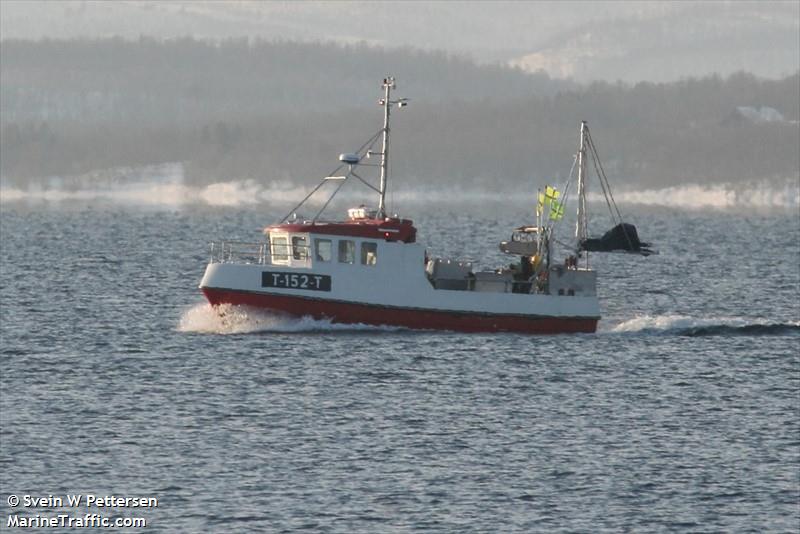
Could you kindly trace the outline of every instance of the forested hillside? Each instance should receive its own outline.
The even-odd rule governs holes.
[[[191,39],[171,41],[106,39],[94,41],[3,41],[0,50],[1,113],[0,173],[5,182],[19,185],[45,176],[79,174],[98,169],[173,161],[184,161],[189,182],[201,184],[250,178],[263,183],[279,180],[310,184],[335,166],[338,153],[353,150],[381,126],[380,79],[389,72],[398,78],[398,95],[411,98],[413,104],[395,115],[393,126],[393,172],[400,182],[411,185],[444,183],[489,188],[553,179],[568,172],[580,120],[588,120],[608,171],[617,182],[635,187],[795,178],[800,168],[800,75],[779,80],[762,80],[743,73],[724,78],[691,79],[669,84],[592,84],[580,86],[500,66],[479,66],[466,59],[440,53],[355,46],[229,41],[214,44]]]

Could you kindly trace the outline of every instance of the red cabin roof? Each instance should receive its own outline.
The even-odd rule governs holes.
[[[399,241],[407,243],[415,243],[416,235],[416,229],[411,220],[390,218],[386,219],[359,219],[337,222],[308,222],[286,223],[265,227],[265,233],[273,231],[280,231],[292,233],[310,233],[364,238],[383,239],[387,241]]]

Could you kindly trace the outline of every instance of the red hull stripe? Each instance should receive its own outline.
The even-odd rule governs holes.
[[[545,334],[568,333],[595,333],[599,317],[564,317],[526,316],[510,314],[486,314],[450,311],[437,311],[409,308],[393,307],[309,298],[305,297],[220,289],[204,287],[202,291],[212,305],[227,304],[251,306],[284,313],[294,316],[310,316],[316,319],[328,319],[336,323],[400,326],[412,329],[447,330],[465,332],[512,332]]]

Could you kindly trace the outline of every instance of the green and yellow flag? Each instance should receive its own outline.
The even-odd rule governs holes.
[[[558,199],[560,198],[560,192],[556,189],[549,185],[547,185],[544,192],[538,192],[537,212],[537,216],[544,214],[546,209],[549,209],[549,217],[553,220],[559,220],[563,217],[564,211],[564,207]]]

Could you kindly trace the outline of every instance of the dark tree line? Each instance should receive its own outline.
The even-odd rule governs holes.
[[[465,58],[438,52],[426,52],[409,49],[385,49],[359,44],[349,46],[287,42],[250,41],[241,38],[211,43],[190,38],[162,41],[146,37],[134,42],[116,38],[100,40],[40,41],[5,40],[0,47],[0,67],[2,71],[2,109],[8,120],[73,118],[91,122],[121,119],[165,123],[206,121],[213,118],[247,117],[277,112],[298,113],[363,106],[365,98],[374,102],[376,85],[385,74],[394,74],[401,82],[402,89],[427,102],[448,99],[474,100],[493,97],[512,98],[536,92],[554,93],[572,84],[551,80],[544,74],[532,75],[499,66],[479,66]]]
[[[392,171],[399,181],[411,185],[474,186],[496,189],[557,179],[568,173],[580,120],[588,120],[608,173],[615,182],[640,187],[656,187],[684,183],[732,182],[797,176],[800,165],[800,74],[780,80],[764,80],[742,73],[725,78],[714,76],[666,84],[641,83],[634,85],[599,83],[581,86],[497,66],[479,66],[462,58],[433,53],[367,47],[233,41],[214,44],[188,39],[166,42],[143,39],[135,43],[116,39],[99,41],[4,41],[0,47],[1,70],[0,171],[4,180],[19,184],[44,176],[84,173],[96,169],[183,160],[189,182],[200,184],[243,179],[311,183],[334,168],[338,153],[353,150],[380,127],[381,108],[375,104],[385,72],[397,74],[400,95],[412,97],[412,105],[394,115]],[[784,120],[756,122],[737,113],[738,106],[775,108]]]

